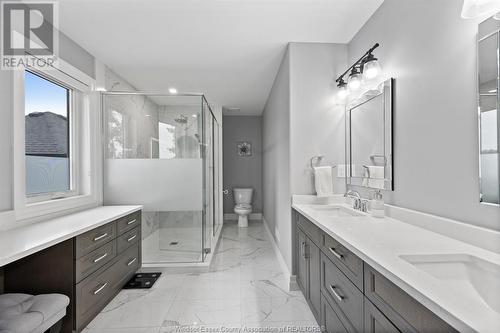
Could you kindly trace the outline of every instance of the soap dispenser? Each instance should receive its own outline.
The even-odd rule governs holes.
[[[374,217],[381,218],[385,217],[385,213],[383,196],[381,190],[375,190],[373,197],[371,201],[371,215]]]

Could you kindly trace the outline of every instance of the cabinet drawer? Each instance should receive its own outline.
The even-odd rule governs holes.
[[[115,237],[116,233],[115,226],[115,221],[107,224],[100,227],[94,229],[76,237],[75,250],[76,258],[79,258],[91,252],[101,246],[105,244]]]
[[[140,243],[139,243],[132,246],[117,256],[117,260],[114,265],[115,273],[118,278],[116,282],[118,288],[121,288],[131,277],[137,270],[140,266],[140,251],[139,249]]]
[[[322,231],[315,225],[307,219],[301,215],[299,213],[298,220],[298,225],[309,237],[314,242],[319,246],[321,246]]]
[[[365,263],[365,295],[400,331],[405,332],[455,332],[457,331],[417,301],[371,267]]]
[[[321,315],[322,321],[322,325],[325,332],[330,333],[349,333],[343,325],[342,322],[327,300],[324,296],[322,296],[321,303],[321,307],[322,311]]]
[[[131,230],[131,229],[141,225],[141,211],[138,211],[121,218],[117,220],[117,235],[120,235],[127,231]]]
[[[113,240],[100,247],[88,254],[80,258],[75,261],[75,277],[77,283],[113,259],[116,255],[116,242]]]
[[[321,284],[322,292],[326,297],[328,299],[338,307],[347,320],[343,324],[349,332],[363,332],[363,295],[354,285],[339,269],[335,264],[330,261],[328,257],[321,255]]]
[[[325,234],[324,236],[323,251],[360,290],[363,291],[363,261],[355,255],[333,238]]]
[[[397,333],[401,332],[376,308],[366,297],[364,300],[365,322],[364,331],[367,333]]]
[[[116,257],[112,264],[104,267],[92,274],[87,278],[78,283],[75,288],[76,308],[76,315],[75,322],[77,331],[81,329],[97,314],[101,311],[110,300],[122,287],[125,283],[139,267],[139,247],[135,244],[122,254]]]
[[[132,245],[137,243],[140,239],[141,235],[140,236],[139,228],[135,228],[125,233],[117,238],[117,253],[120,253]]]

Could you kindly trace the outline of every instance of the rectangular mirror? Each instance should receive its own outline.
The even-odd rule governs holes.
[[[376,189],[393,190],[393,171],[392,138],[393,92],[394,79],[389,79],[379,85],[374,89],[367,91],[348,104],[346,118],[347,126],[346,155],[350,172],[347,181],[348,185],[353,185]]]
[[[479,25],[478,43],[477,47],[478,55],[478,103],[479,149],[479,169],[480,203],[500,205],[500,190],[499,177],[500,173],[499,160],[499,143],[500,137],[499,133],[500,123],[500,119],[498,115],[499,97],[498,93],[499,89],[499,37],[500,21],[490,18]]]

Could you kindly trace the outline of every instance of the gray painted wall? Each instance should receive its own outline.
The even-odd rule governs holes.
[[[272,233],[287,265],[291,268],[292,261],[291,250],[292,239],[291,226],[291,216],[290,175],[289,171],[290,159],[290,56],[287,48],[263,112],[263,201],[263,213],[265,221]]]
[[[258,116],[223,116],[224,125],[223,130],[223,166],[224,170],[223,179],[223,189],[229,189],[229,194],[224,196],[224,213],[234,213],[234,204],[233,194],[231,190],[235,187],[250,187],[254,189],[253,198],[253,213],[262,213],[262,117]],[[246,157],[237,156],[237,142],[247,141],[252,143],[252,156]]]
[[[324,155],[323,165],[343,164],[345,159],[344,148],[344,108],[340,105],[335,105],[333,97],[335,90],[334,79],[337,73],[346,66],[347,52],[347,45],[315,43],[290,43],[271,92],[263,114],[264,158],[264,217],[279,246],[282,255],[290,270],[292,270],[292,247],[291,198],[293,194],[315,194],[312,171],[310,167],[311,156]],[[345,189],[345,178],[337,178],[335,182],[335,191],[342,194]]]
[[[395,205],[454,219],[476,225],[500,230],[500,208],[479,204],[478,171],[478,137],[476,91],[476,36],[479,20],[463,20],[460,15],[462,0],[451,0],[415,1],[411,0],[386,0],[349,44],[348,50],[350,62],[357,58],[376,42],[382,44],[376,53],[386,73],[396,78],[395,96],[394,161],[395,192],[387,194],[386,201]]]
[[[318,43],[290,43],[290,86],[291,92],[290,117],[290,137],[291,147],[290,160],[291,194],[315,194],[313,171],[310,166],[311,156],[324,155],[321,165],[334,165],[343,164],[345,159],[344,147],[345,133],[345,117],[344,106],[336,104],[334,98],[336,90],[335,79],[337,75],[345,70],[347,58],[347,45]],[[345,178],[334,177],[334,192],[339,193],[344,193],[345,187]],[[336,168],[333,175],[336,176]]]
[[[12,186],[13,172],[12,168],[13,158],[12,154],[13,136],[12,128],[13,120],[13,102],[12,98],[13,94],[13,83],[12,74],[10,71],[0,70],[0,86],[2,87],[0,90],[0,119],[3,119],[0,123],[0,207],[0,211],[7,211],[13,209]]]
[[[64,60],[80,70],[94,79],[96,77],[95,72],[95,58],[87,51],[64,34],[61,31],[59,34],[59,56]]]

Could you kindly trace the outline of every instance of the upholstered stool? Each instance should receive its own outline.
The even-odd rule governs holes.
[[[61,319],[66,315],[66,308],[70,302],[67,296],[59,294],[46,294],[33,296],[26,294],[13,294],[4,294],[0,295],[0,333],[41,333],[45,332],[56,333],[60,331],[61,325]]]

